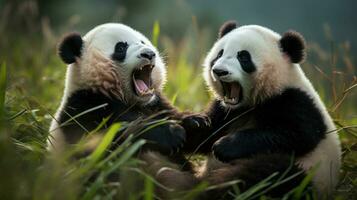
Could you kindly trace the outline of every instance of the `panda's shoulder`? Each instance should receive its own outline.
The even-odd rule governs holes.
[[[316,105],[312,97],[306,92],[298,88],[286,88],[282,93],[271,98],[266,101],[260,105],[257,106],[256,116],[262,121],[276,123],[276,120],[280,120],[286,122],[297,124],[307,123],[316,128],[319,127],[319,129],[324,129],[324,127],[320,127],[324,124],[323,119],[323,114],[319,108]]]
[[[80,105],[84,107],[91,106],[94,104],[104,103],[105,102],[110,103],[114,101],[100,92],[96,92],[91,89],[81,89],[74,92],[68,96],[67,104],[76,105],[80,106]]]
[[[124,110],[127,106],[122,102],[114,98],[109,97],[99,92],[94,91],[91,89],[81,89],[70,94],[66,100],[64,108],[67,114],[74,115],[79,114],[83,112],[90,113],[97,113],[99,114],[104,112],[105,113],[113,112],[119,110]]]
[[[315,107],[313,98],[306,92],[301,89],[297,88],[286,88],[279,94],[273,96],[269,98],[265,101],[261,103],[258,107],[266,109],[273,109],[277,111],[282,108],[289,109],[296,109],[297,107],[301,107],[298,109]]]

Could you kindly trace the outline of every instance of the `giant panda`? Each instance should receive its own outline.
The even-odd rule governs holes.
[[[219,37],[207,55],[204,64],[204,77],[208,87],[214,95],[214,99],[205,113],[210,121],[210,127],[198,122],[197,128],[187,131],[187,140],[183,150],[189,153],[199,153],[209,155],[205,163],[194,176],[188,177],[185,184],[194,186],[203,181],[215,185],[239,179],[243,182],[240,189],[244,191],[275,172],[282,174],[287,173],[287,177],[296,177],[270,191],[270,195],[274,197],[280,197],[299,185],[309,172],[313,173],[312,186],[321,198],[331,195],[337,183],[340,166],[341,148],[334,124],[319,96],[299,65],[305,59],[305,43],[303,37],[295,31],[289,31],[281,35],[267,28],[256,25],[249,25],[238,27],[235,21],[228,21],[220,28]],[[223,188],[211,190],[202,195],[202,199],[224,199]],[[164,183],[170,184],[168,177],[172,177],[186,174],[174,169],[166,168],[161,171]],[[228,194],[227,199],[233,198]]]
[[[68,65],[66,75],[64,92],[61,103],[50,126],[50,136],[48,140],[48,149],[52,152],[59,152],[71,145],[76,144],[89,132],[95,129],[106,119],[106,123],[102,127],[101,131],[105,132],[106,128],[115,122],[131,122],[138,119],[148,118],[152,121],[163,118],[179,120],[181,115],[166,99],[161,93],[166,79],[166,67],[158,51],[145,36],[128,26],[117,23],[107,23],[96,27],[91,30],[83,37],[77,33],[71,33],[65,36],[58,46],[59,57]],[[171,120],[144,133],[141,138],[149,140],[148,145],[150,150],[157,150],[166,155],[173,155],[183,144],[185,140],[185,129],[175,121]],[[85,150],[84,154],[88,155],[95,146]]]

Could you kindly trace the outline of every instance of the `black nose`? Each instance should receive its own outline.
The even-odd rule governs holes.
[[[217,69],[213,69],[213,72],[218,76],[224,76],[229,74],[229,72],[225,70]]]
[[[141,52],[140,56],[149,60],[151,60],[155,57],[155,53],[152,51],[146,51],[142,53]]]

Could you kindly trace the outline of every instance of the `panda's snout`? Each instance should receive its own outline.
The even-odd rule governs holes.
[[[230,73],[226,70],[222,69],[216,69],[218,68],[212,70],[214,74],[218,76],[219,77],[228,75]]]
[[[140,53],[139,57],[142,58],[146,59],[150,61],[152,61],[155,57],[156,56],[155,52],[154,52],[151,50],[145,50],[141,53]]]
[[[222,80],[229,81],[232,77],[231,78],[232,73],[231,71],[227,69],[228,68],[223,65],[216,65],[212,68],[211,72],[210,72],[213,79],[215,82],[217,79]]]

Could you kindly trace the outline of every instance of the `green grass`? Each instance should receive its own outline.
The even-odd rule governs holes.
[[[52,116],[59,104],[63,89],[66,66],[60,61],[55,52],[56,41],[62,33],[44,25],[40,34],[31,32],[27,35],[15,34],[1,30],[0,34],[3,38],[0,42],[0,162],[0,199],[135,199],[142,198],[149,200],[155,197],[153,193],[154,187],[162,187],[137,167],[142,163],[133,156],[145,141],[133,142],[132,138],[128,138],[124,143],[107,157],[103,156],[105,149],[113,138],[115,133],[123,124],[117,124],[111,127],[97,149],[89,157],[76,161],[69,160],[74,150],[62,156],[48,156],[46,149],[46,140],[49,126]],[[302,67],[314,85],[324,101],[338,128],[343,148],[343,154],[341,174],[341,180],[334,199],[350,199],[357,196],[357,92],[356,66],[346,44],[335,44],[331,41],[333,48],[324,51],[316,44],[309,42],[308,60]],[[197,112],[204,108],[210,97],[203,80],[201,63],[213,41],[211,36],[216,34],[199,29],[194,20],[192,27],[188,28],[187,35],[179,41],[173,41],[160,30],[159,22],[154,22],[152,38],[154,44],[164,53],[168,67],[168,81],[165,87],[164,92],[180,110],[190,109]],[[238,199],[248,199],[273,186],[269,177],[248,191],[240,193],[238,187],[233,194]],[[207,185],[203,184],[183,195],[182,199],[194,199],[198,192],[207,189]],[[112,171],[122,176],[122,183],[109,183],[105,180]],[[290,195],[298,199],[308,179]],[[93,178],[93,174],[98,174],[90,184],[86,184],[88,180]]]

